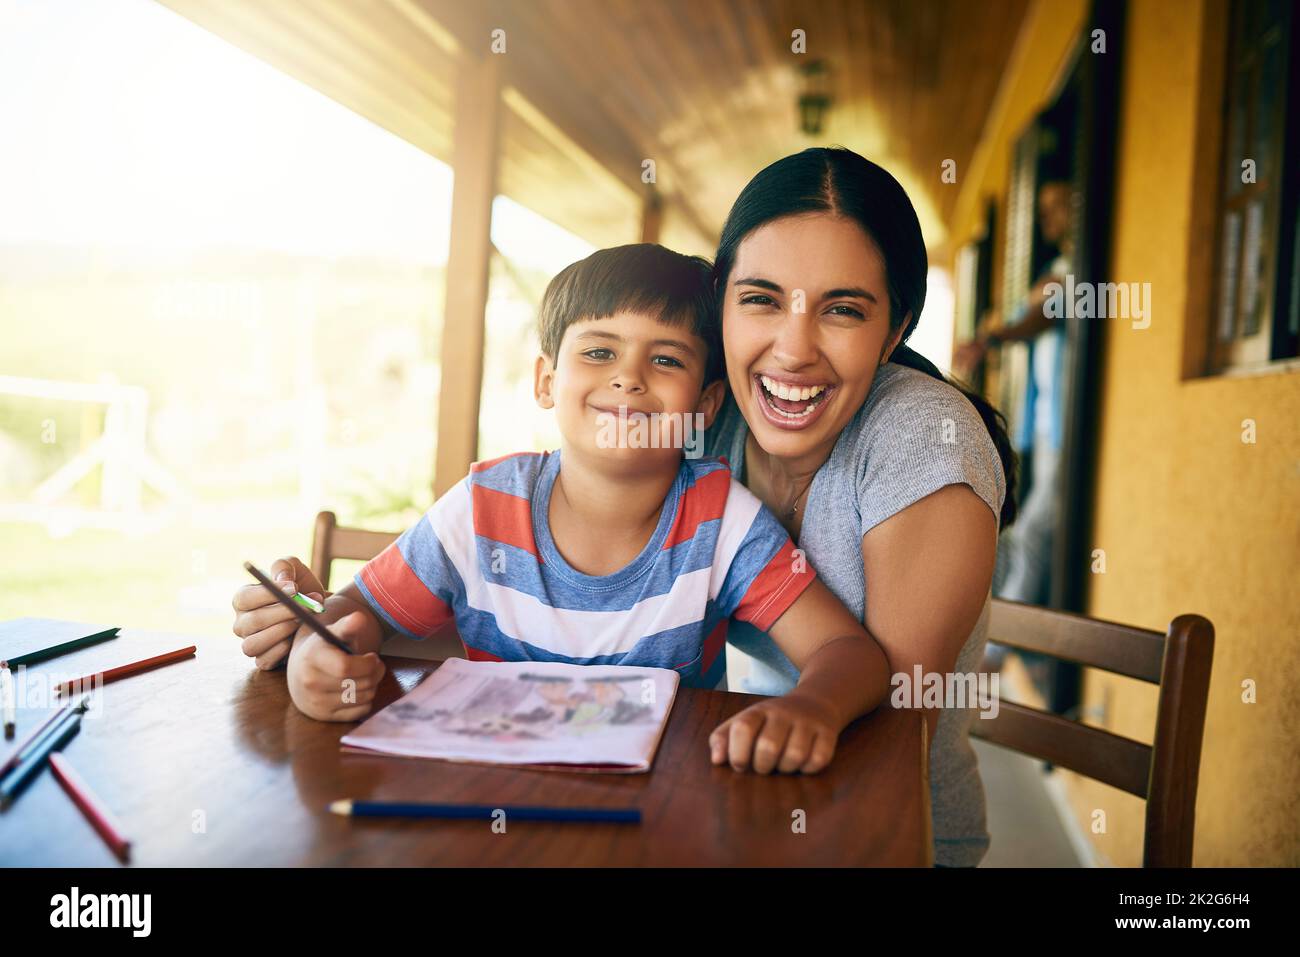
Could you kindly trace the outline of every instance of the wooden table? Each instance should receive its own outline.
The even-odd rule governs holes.
[[[508,769],[340,752],[338,739],[355,725],[316,722],[301,715],[290,702],[284,671],[260,672],[240,653],[235,636],[192,637],[125,628],[118,639],[27,669],[20,702],[37,702],[34,682],[68,678],[191,644],[199,646],[196,658],[102,687],[98,716],[88,715],[64,752],[71,763],[116,813],[133,841],[132,864],[161,866],[324,865],[464,866],[469,865],[929,865],[932,856],[924,721],[920,713],[883,707],[844,731],[832,766],[818,776],[762,776],[711,765],[706,740],[718,723],[755,700],[751,695],[681,688],[652,770],[649,774],[605,775]],[[0,865],[118,866],[47,768],[0,819]],[[643,812],[642,825],[509,823],[505,834],[492,833],[489,821],[346,820],[325,810],[330,801],[343,797],[468,803],[636,806]],[[376,705],[384,706],[415,686],[438,663],[390,657]],[[42,709],[18,708],[18,739],[41,719]],[[804,811],[805,833],[796,833],[793,823],[798,810]]]

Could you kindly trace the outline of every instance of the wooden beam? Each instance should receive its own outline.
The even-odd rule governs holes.
[[[454,178],[449,250],[447,263],[434,493],[438,498],[466,475],[477,454],[479,408],[483,369],[484,328],[491,251],[490,226],[499,157],[500,118],[502,107],[500,57],[489,53],[479,58],[467,56],[460,69],[455,92],[452,153]]]
[[[490,28],[503,28],[514,45],[503,59],[509,105],[545,139],[577,147],[571,155],[580,166],[593,163],[625,187],[640,193],[643,159],[654,156],[662,160],[672,152],[648,128],[631,135],[604,97],[600,96],[600,71],[596,66],[583,68],[582,75],[590,82],[586,90],[572,86],[571,70],[557,72],[556,65],[573,54],[568,48],[548,45],[563,41],[566,29],[577,30],[584,7],[554,6],[494,0],[473,4],[457,0],[412,0],[466,51],[486,49]],[[712,218],[704,215],[688,192],[674,184],[670,189],[661,182],[659,188],[667,205],[712,245],[722,224],[709,225]],[[616,29],[606,15],[587,25]],[[584,42],[602,42],[580,31],[571,35],[585,37]]]
[[[625,178],[620,178],[570,137],[516,88],[507,84],[503,89],[502,96],[505,105],[541,138],[568,158],[594,180],[606,180],[632,195],[634,191]]]
[[[650,190],[646,192],[643,202],[640,232],[640,243],[659,243],[663,215],[662,200],[656,191]]]
[[[416,0],[388,0],[389,4],[403,16],[422,34],[433,41],[446,55],[459,58],[464,52],[455,37],[433,18],[429,16],[427,10],[419,6]]]

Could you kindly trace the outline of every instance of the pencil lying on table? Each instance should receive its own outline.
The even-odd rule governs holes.
[[[3,711],[4,735],[6,739],[12,738],[15,732],[16,724],[16,695],[11,671],[8,662],[0,662],[0,706]]]
[[[470,805],[340,800],[331,803],[328,810],[342,816],[377,817],[410,817],[464,819],[492,819],[498,811],[503,812],[508,820],[529,820],[571,822],[621,823],[641,823],[640,809],[631,808],[613,809],[568,807]]]
[[[0,782],[0,810],[6,810],[18,795],[46,764],[50,754],[62,747],[78,732],[82,716],[89,704],[89,698],[83,698],[81,702],[59,718],[50,729]]]
[[[62,682],[56,686],[56,693],[63,694],[87,687],[92,684],[104,684],[148,670],[188,658],[196,654],[196,645],[185,648],[82,677],[71,681]]]
[[[14,749],[4,763],[0,765],[0,779],[16,765],[25,752],[37,742],[45,733],[72,705],[71,700],[67,700],[54,711],[18,745]]]
[[[49,760],[52,772],[75,803],[115,855],[123,862],[128,861],[130,844],[113,814],[95,795],[62,754],[50,753]]]
[[[120,629],[115,627],[95,634],[74,639],[11,658],[9,663],[11,668],[23,665],[29,665],[37,663],[75,651],[88,646],[118,637]]]

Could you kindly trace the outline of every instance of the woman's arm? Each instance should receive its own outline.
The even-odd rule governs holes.
[[[988,505],[966,484],[954,484],[938,490],[870,529],[862,538],[863,569],[869,591],[864,624],[888,656],[891,674],[912,673],[914,665],[920,664],[923,672],[946,675],[954,671],[958,656],[982,612],[991,585],[997,546],[997,520]],[[927,711],[929,740],[933,742],[938,711]]]

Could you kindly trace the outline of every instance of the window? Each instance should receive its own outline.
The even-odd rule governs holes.
[[[1296,18],[1286,0],[1237,0],[1228,13],[1228,41],[1224,77],[1222,157],[1217,195],[1218,206],[1213,305],[1209,324],[1208,373],[1251,367],[1297,356],[1297,333],[1300,329],[1300,291],[1297,234],[1297,126],[1287,112],[1297,106],[1297,65],[1294,61]]]

